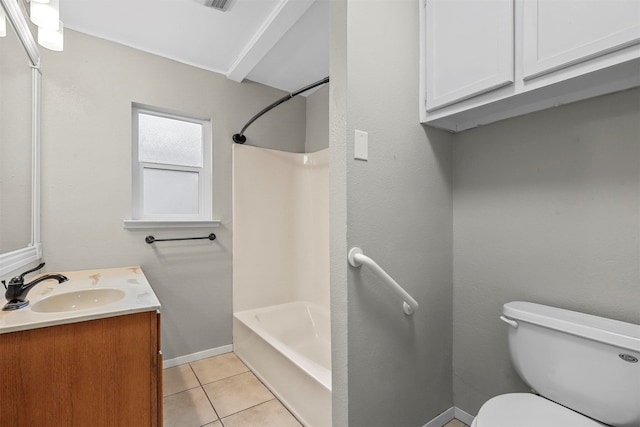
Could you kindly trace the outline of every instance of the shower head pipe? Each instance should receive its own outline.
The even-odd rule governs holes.
[[[318,86],[328,83],[330,80],[328,76],[316,82],[288,94],[269,105],[252,117],[243,127],[239,133],[233,135],[232,139],[235,143],[242,144],[246,143],[246,137],[243,135],[246,130],[253,122],[266,113],[281,104],[300,94],[312,89]]]

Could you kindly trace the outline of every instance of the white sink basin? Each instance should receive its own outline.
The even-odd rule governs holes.
[[[35,303],[31,307],[31,311],[49,313],[74,311],[99,307],[105,305],[121,300],[126,296],[123,290],[112,288],[96,288],[94,289],[87,289],[54,295],[41,300]]]

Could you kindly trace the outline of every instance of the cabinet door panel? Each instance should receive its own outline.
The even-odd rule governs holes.
[[[513,53],[513,0],[426,0],[426,94],[427,112],[474,96],[513,82],[514,76]]]
[[[524,0],[523,5],[523,24],[524,79],[530,79],[640,42],[640,0]]]
[[[116,426],[156,426],[161,424],[154,414],[157,408],[153,407],[161,397],[155,396],[156,390],[151,387],[152,379],[156,374],[150,349],[156,349],[156,340],[150,335],[150,329],[156,326],[155,313],[146,312],[3,334],[0,334],[0,371],[7,375],[7,380],[0,382],[0,396],[16,398],[19,404],[0,405],[0,426],[10,425],[14,427],[52,426],[60,427],[73,426],[107,427]]]

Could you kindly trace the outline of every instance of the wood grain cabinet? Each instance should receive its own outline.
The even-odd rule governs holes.
[[[162,420],[162,365],[159,336],[159,312],[145,312],[15,332],[0,335],[0,370],[2,377],[0,392],[3,401],[0,407],[0,426],[53,426],[162,426]]]
[[[503,119],[591,97],[626,89],[640,85],[640,0],[419,0],[421,12],[421,30],[420,115],[423,123],[456,132]]]

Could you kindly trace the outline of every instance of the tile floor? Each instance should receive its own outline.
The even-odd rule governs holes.
[[[164,423],[165,427],[284,427],[301,427],[301,425],[291,414],[242,362],[233,352],[166,369],[163,373],[163,389]]]
[[[164,427],[301,427],[301,425],[281,403],[260,381],[233,352],[165,369],[163,373],[163,393]],[[469,427],[458,420],[453,420],[443,427]]]

